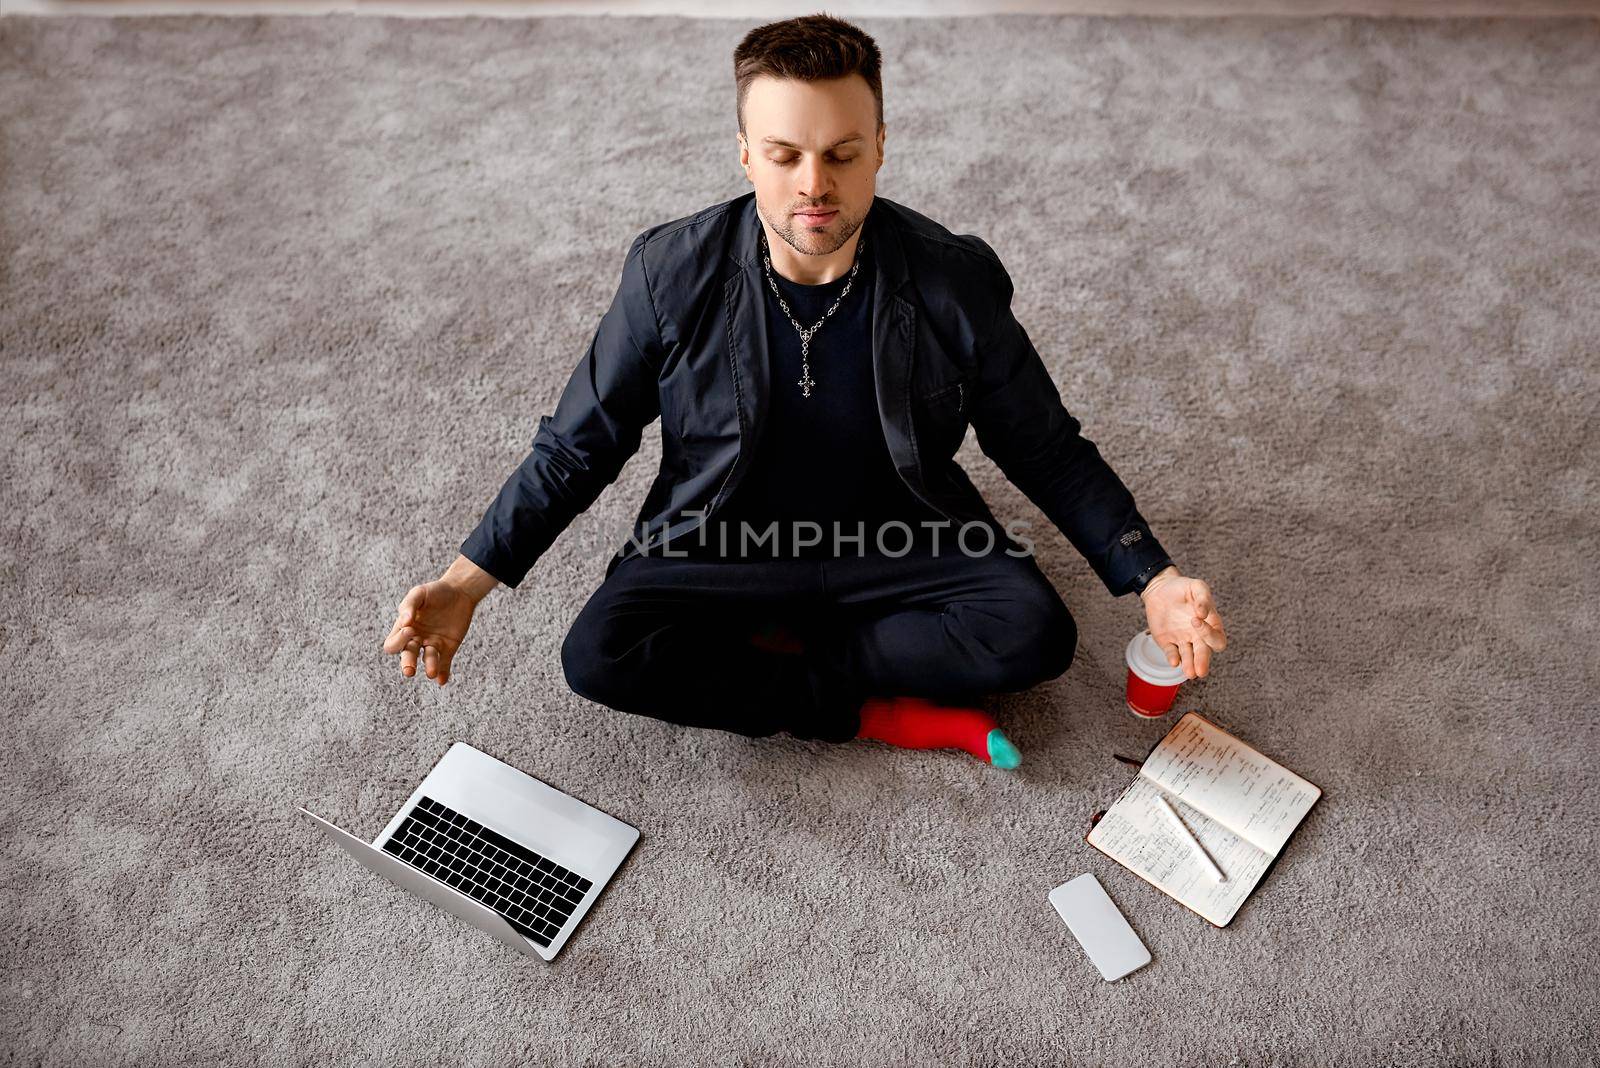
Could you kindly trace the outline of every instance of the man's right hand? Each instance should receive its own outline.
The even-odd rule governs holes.
[[[499,582],[464,556],[459,556],[439,579],[413,587],[400,602],[395,622],[382,647],[386,654],[400,653],[402,674],[410,677],[415,675],[418,655],[422,656],[426,675],[442,686],[448,681],[454,656],[464,640],[477,604]]]

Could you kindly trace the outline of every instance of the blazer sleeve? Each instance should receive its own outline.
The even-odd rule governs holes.
[[[507,479],[475,528],[460,545],[461,553],[507,586],[516,588],[536,561],[568,525],[594,502],[639,447],[643,430],[660,414],[659,377],[663,359],[661,332],[642,255],[648,230],[636,237],[625,255],[619,287],[587,350],[564,387],[553,413],[541,416],[528,455]]]
[[[969,416],[980,448],[1071,542],[1114,597],[1131,592],[1135,578],[1153,565],[1173,562],[1137,509],[1131,493],[1101,455],[1093,442],[1082,435],[1079,421],[1064,406],[1058,389],[1026,332],[1011,311],[1013,283],[991,247],[968,234],[992,259],[991,287],[995,303],[992,322],[978,342],[978,377]]]

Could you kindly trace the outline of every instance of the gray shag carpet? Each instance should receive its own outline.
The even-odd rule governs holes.
[[[1278,866],[1228,929],[1215,929],[1085,845],[1086,819],[1130,779],[1112,753],[1141,753],[1174,721],[1137,722],[1121,704],[1122,648],[1143,620],[1134,598],[1112,599],[1060,535],[1038,538],[1043,565],[1081,624],[1077,662],[1061,680],[993,703],[1026,760],[1009,774],[962,755],[691,731],[586,703],[566,689],[557,649],[656,468],[655,437],[517,589],[486,600],[448,687],[406,679],[378,648],[406,588],[437,575],[525,449],[608,304],[633,235],[747,190],[736,160],[730,50],[755,22],[678,19],[32,18],[0,19],[0,313],[5,721],[3,1035],[16,1063],[1499,1065],[1594,1063],[1597,993],[1597,397],[1600,393],[1600,23],[1589,21],[1172,20],[1039,17],[860,21],[885,50],[888,139],[879,192],[993,244],[1016,280],[1016,309],[1078,415],[1182,567],[1213,583],[1232,644],[1181,697],[1326,790]],[[369,839],[452,741],[468,741],[641,827],[642,842],[554,965],[526,959],[359,868],[294,811],[303,803]],[[1155,953],[1153,965],[1114,985],[1101,982],[1045,899],[1052,886],[1094,871]],[[967,439],[969,466],[997,514],[1043,519]]]

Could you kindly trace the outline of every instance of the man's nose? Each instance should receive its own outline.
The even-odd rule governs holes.
[[[811,163],[802,165],[799,177],[801,184],[797,194],[811,203],[821,200],[831,194],[831,184],[827,168],[824,162],[815,158]]]

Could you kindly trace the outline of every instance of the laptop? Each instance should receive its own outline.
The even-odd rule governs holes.
[[[329,838],[369,868],[403,888],[486,931],[517,952],[549,961],[558,953],[639,838],[639,830],[461,741],[453,744],[370,845],[301,806]]]

